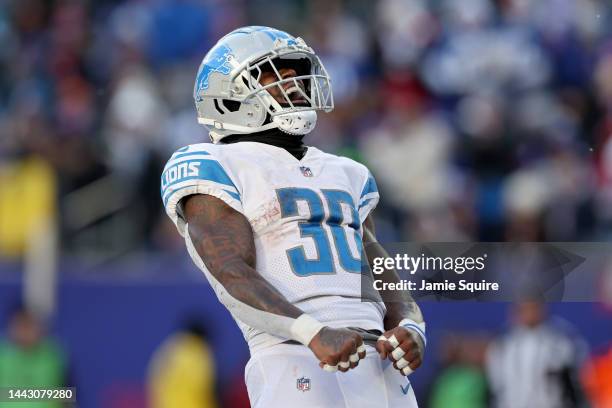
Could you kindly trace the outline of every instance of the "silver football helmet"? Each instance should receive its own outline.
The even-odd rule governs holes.
[[[307,134],[316,126],[317,110],[331,111],[334,105],[330,78],[320,60],[301,38],[296,38],[283,31],[261,26],[250,26],[237,29],[224,36],[205,56],[198,70],[194,91],[198,122],[209,128],[211,140],[216,143],[226,136],[233,134],[248,134],[276,128],[289,134],[300,135]],[[282,76],[283,68],[290,68],[295,71],[295,76]],[[264,85],[260,82],[264,76],[266,80]]]

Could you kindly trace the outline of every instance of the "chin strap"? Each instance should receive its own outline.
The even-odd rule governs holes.
[[[308,134],[315,128],[317,121],[317,113],[313,110],[301,111],[281,114],[271,117],[269,114],[266,119],[265,124],[259,127],[260,131],[252,134],[252,129],[242,126],[231,126],[218,124],[221,127],[212,126],[207,121],[198,119],[199,124],[203,124],[209,128],[209,136],[212,143],[232,143],[227,140],[236,136],[246,136],[263,134],[267,132],[274,132],[279,130],[289,135],[302,136]]]
[[[317,119],[317,113],[313,110],[308,110],[277,115],[272,117],[272,122],[276,124],[281,131],[291,135],[304,135],[310,133],[316,125]]]

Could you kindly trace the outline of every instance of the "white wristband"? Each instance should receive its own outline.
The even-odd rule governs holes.
[[[424,322],[418,323],[413,320],[409,319],[402,319],[398,325],[399,326],[412,330],[419,334],[425,346],[427,345],[426,330],[426,326]]]
[[[307,314],[303,314],[294,321],[291,327],[291,331],[292,339],[297,341],[307,346],[308,346],[312,339],[324,326],[323,324],[318,321]]]

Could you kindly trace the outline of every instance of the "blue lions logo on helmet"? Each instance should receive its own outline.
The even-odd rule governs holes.
[[[220,44],[211,50],[204,59],[198,74],[196,84],[196,97],[198,91],[208,89],[209,85],[209,77],[214,71],[228,76],[232,68],[229,63],[229,59],[231,55],[231,50],[227,45]]]

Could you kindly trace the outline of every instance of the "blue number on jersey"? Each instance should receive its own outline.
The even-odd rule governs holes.
[[[299,222],[299,226],[302,237],[313,237],[317,254],[317,259],[307,259],[303,245],[288,250],[287,254],[293,271],[300,276],[307,276],[315,274],[331,274],[335,272],[331,249],[330,240],[323,227],[324,220],[330,228],[341,266],[348,272],[360,273],[360,258],[353,257],[342,224],[344,217],[341,204],[345,203],[351,210],[351,221],[349,225],[353,230],[354,237],[359,255],[362,251],[362,243],[358,233],[359,225],[359,218],[350,194],[337,190],[323,190],[323,195],[327,202],[330,213],[326,220],[322,199],[316,192],[307,188],[284,188],[276,190],[281,208],[281,214],[283,218],[299,215],[297,201],[305,201],[308,205],[310,213],[308,220]]]
[[[295,273],[302,276],[325,273],[334,273],[334,268],[330,244],[322,225],[325,215],[322,201],[318,194],[312,190],[304,188],[284,188],[276,190],[281,208],[281,214],[283,218],[299,215],[297,201],[303,201],[308,204],[310,212],[310,216],[308,220],[299,222],[299,226],[302,237],[312,237],[314,241],[318,256],[317,259],[307,260],[303,245],[288,250],[287,253],[291,265]]]
[[[341,266],[346,270],[350,272],[360,272],[361,268],[361,261],[360,256],[355,258],[352,254],[348,242],[346,233],[341,225],[344,217],[341,204],[344,203],[350,208],[351,216],[351,222],[347,224],[353,229],[352,233],[358,253],[362,254],[362,241],[358,231],[360,227],[359,215],[354,205],[353,200],[348,192],[337,190],[322,190],[328,204],[330,214],[327,223],[330,227]]]

